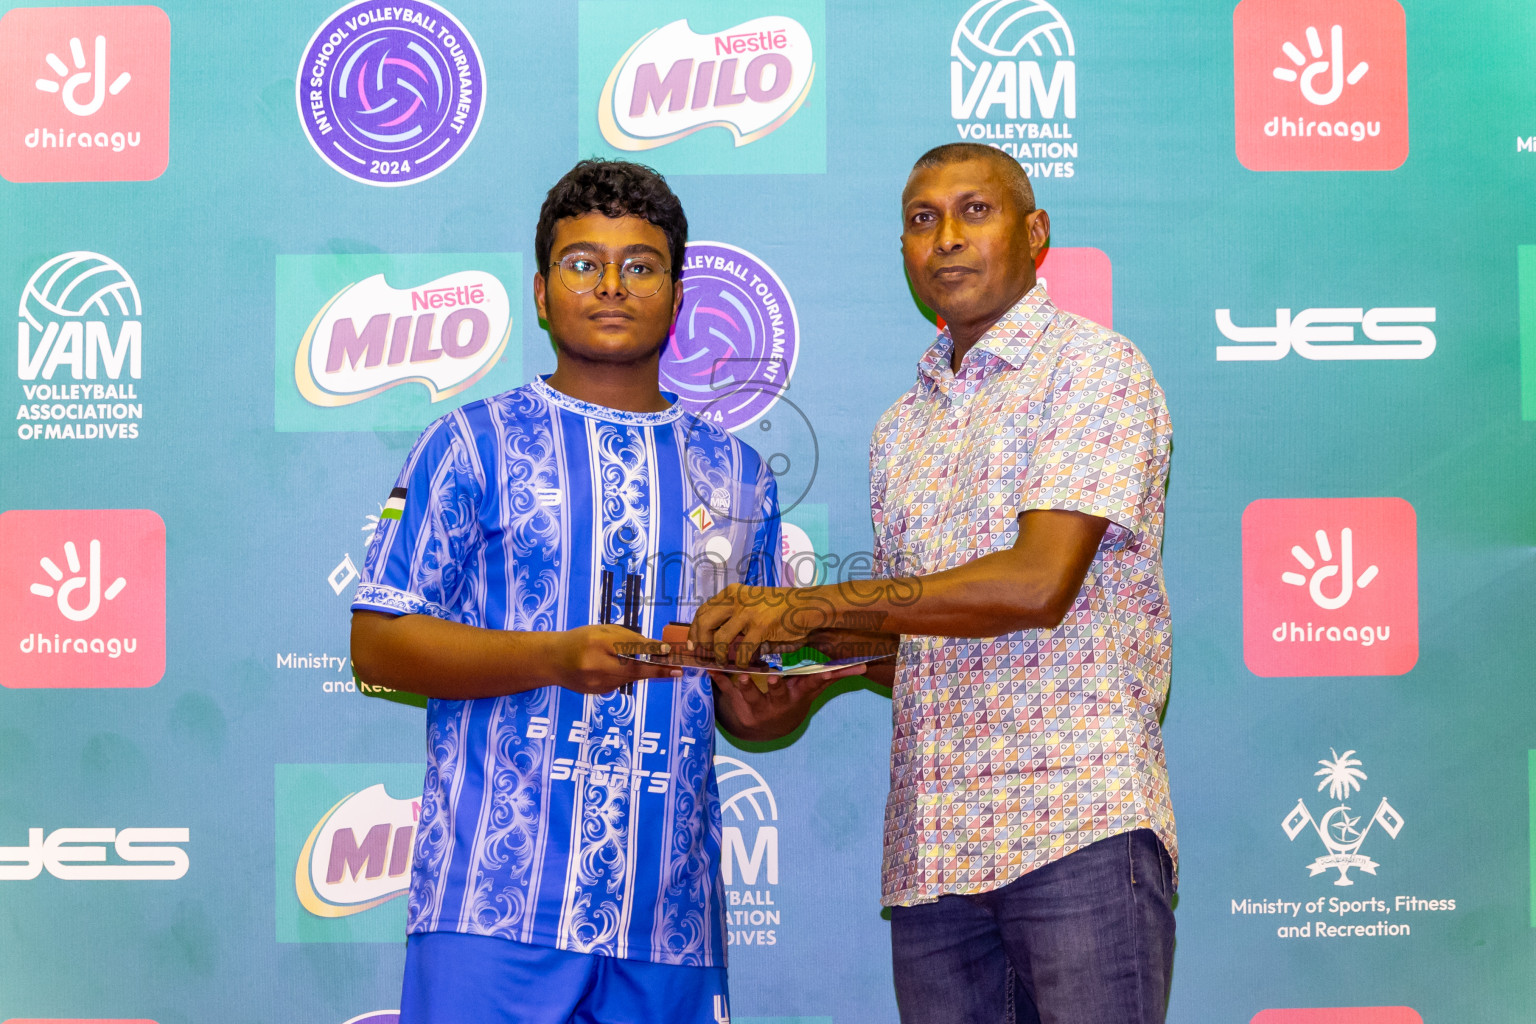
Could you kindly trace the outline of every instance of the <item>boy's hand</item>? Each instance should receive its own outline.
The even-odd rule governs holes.
[[[651,678],[680,678],[683,671],[663,666],[653,666],[617,657],[615,649],[631,653],[670,654],[670,645],[652,641],[643,635],[616,624],[582,626],[556,635],[555,662],[559,676],[557,684],[574,692],[585,694],[601,694],[613,691],[630,682]]]

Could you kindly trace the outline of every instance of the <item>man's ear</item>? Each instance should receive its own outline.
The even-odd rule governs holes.
[[[1050,220],[1047,212],[1043,209],[1030,212],[1028,216],[1028,233],[1031,257],[1037,260],[1044,249],[1048,246],[1050,237]]]
[[[533,289],[537,313],[540,320],[547,322],[546,280],[543,274],[536,272],[533,277]]]
[[[673,291],[672,314],[671,319],[674,324],[679,313],[683,294],[683,288],[681,280],[679,279],[674,281],[673,286]]]

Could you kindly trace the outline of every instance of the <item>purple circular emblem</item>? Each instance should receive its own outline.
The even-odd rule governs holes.
[[[662,388],[675,392],[686,409],[732,432],[755,421],[776,403],[791,380],[798,352],[799,330],[794,304],[782,282],[767,265],[746,251],[723,243],[704,241],[688,244],[682,276],[683,299],[673,333],[660,362]]]
[[[320,26],[305,49],[297,77],[297,105],[306,134],[316,151],[334,168],[354,180],[377,186],[403,186],[434,176],[454,161],[471,142],[483,112],[485,77],[479,51],[465,28],[443,9],[425,0],[362,0],[339,10]]]

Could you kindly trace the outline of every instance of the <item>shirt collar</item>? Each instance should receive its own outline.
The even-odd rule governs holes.
[[[965,356],[960,376],[984,377],[1004,364],[1013,369],[1022,367],[1029,351],[1055,317],[1056,310],[1048,295],[1044,282],[1038,282],[985,333]],[[953,340],[946,325],[918,363],[919,381],[934,386],[955,376],[950,366],[954,348]]]

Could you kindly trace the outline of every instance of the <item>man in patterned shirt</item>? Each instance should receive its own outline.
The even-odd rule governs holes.
[[[1077,1024],[1151,1024],[1165,1017],[1174,932],[1171,907],[1177,852],[1159,720],[1169,684],[1170,628],[1160,557],[1171,430],[1163,395],[1141,353],[1121,335],[1055,308],[1034,271],[1051,229],[1019,164],[993,148],[957,142],[920,157],[903,192],[903,255],[913,289],[947,324],[918,364],[918,382],[887,411],[873,434],[870,477],[878,578],[863,582],[802,589],[731,588],[700,610],[690,638],[697,644],[734,644],[743,651],[808,639],[833,654],[860,638],[842,627],[878,625],[888,641],[901,637],[894,673],[892,765],[884,844],[883,899],[891,908],[895,991],[905,1024],[995,1024],[1012,1003],[1017,1020]],[[778,717],[774,728],[798,726],[813,695],[800,694]]]
[[[369,683],[427,695],[428,763],[411,875],[401,1024],[728,1023],[720,857],[721,825],[713,763],[714,717],[740,738],[759,739],[761,710],[773,706],[742,679],[673,672],[620,659],[615,651],[643,644],[718,589],[721,574],[763,585],[780,580],[780,532],[774,478],[755,450],[687,412],[658,388],[659,355],[677,311],[687,225],[680,202],[655,171],[623,162],[583,161],[549,192],[536,227],[534,297],[558,352],[556,373],[515,390],[466,405],[429,426],[409,454],[370,547],[353,607],[353,663]]]

